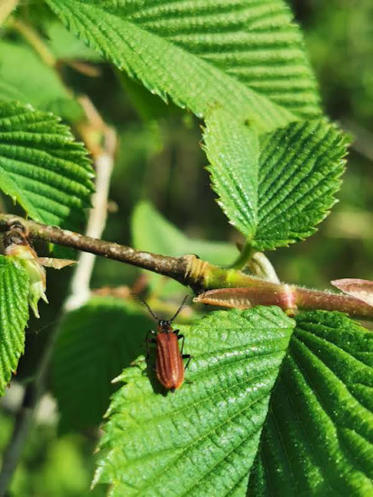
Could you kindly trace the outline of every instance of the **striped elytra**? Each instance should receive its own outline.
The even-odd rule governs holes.
[[[186,301],[186,296],[173,317],[169,320],[162,320],[157,317],[146,302],[142,301],[153,317],[158,322],[157,331],[149,330],[146,340],[147,348],[147,360],[150,355],[149,344],[155,344],[156,348],[156,365],[155,369],[157,378],[163,387],[169,391],[173,392],[183,384],[184,380],[184,373],[189,364],[191,357],[189,354],[183,354],[184,340],[184,335],[180,334],[179,331],[172,328],[172,321],[176,318]],[[184,366],[183,359],[189,359],[185,367]],[[181,342],[181,347],[179,347],[179,339]]]
[[[167,332],[159,332],[156,336],[156,374],[159,381],[167,390],[173,391],[180,387],[184,380],[184,366],[182,356],[179,347],[179,335],[173,331]]]

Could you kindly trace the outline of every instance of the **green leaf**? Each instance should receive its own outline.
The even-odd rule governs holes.
[[[48,4],[59,16],[66,26],[116,65],[141,81],[151,91],[165,98],[169,95],[178,105],[187,107],[198,116],[206,116],[213,106],[223,107],[235,117],[244,120],[248,119],[262,130],[274,129],[300,117],[312,117],[320,114],[318,96],[314,79],[304,52],[302,39],[298,29],[292,22],[292,15],[283,0],[243,0],[232,2],[224,0],[201,0],[197,2],[182,1],[176,2],[152,0],[146,3],[142,0],[127,1],[77,0],[47,0]]]
[[[205,150],[211,166],[207,168],[211,175],[212,187],[219,196],[218,203],[232,224],[250,240],[254,237],[257,225],[258,210],[259,154],[259,146],[257,132],[251,127],[243,125],[231,119],[226,112],[219,110],[212,113],[206,120],[207,128],[204,133]]]
[[[250,482],[248,497],[294,497],[302,495],[313,497],[367,497],[373,495],[373,370],[373,334],[341,314],[322,311],[301,313],[297,319],[297,326],[290,344],[289,353],[284,361],[280,376],[272,396],[269,413],[262,436],[260,450]]]
[[[105,427],[101,447],[101,457],[95,480],[111,484],[111,497],[140,495],[144,497],[159,496],[245,496],[249,471],[257,451],[261,430],[267,412],[269,397],[287,347],[294,323],[278,308],[258,307],[245,311],[223,311],[211,313],[191,327],[182,327],[185,338],[185,351],[193,356],[183,386],[174,393],[162,394],[159,385],[144,375],[144,362],[124,371],[120,378],[126,384],[114,394],[109,411],[110,418]]]
[[[214,264],[225,265],[231,264],[237,255],[237,250],[233,245],[228,243],[191,239],[186,236],[167,220],[148,202],[143,201],[138,204],[134,211],[131,224],[133,244],[137,249],[144,250],[165,255],[177,257],[187,254],[196,254],[204,260],[206,260]],[[153,288],[162,287],[162,293],[174,294],[177,292],[185,294],[185,287],[177,282],[153,273],[146,272],[149,277],[150,284]]]
[[[6,387],[10,380],[12,372],[16,370],[19,359],[24,350],[24,343],[25,337],[24,332],[28,317],[28,303],[29,281],[25,271],[13,258],[0,255],[0,395],[3,395]]]
[[[223,265],[231,263],[237,253],[236,249],[230,243],[209,241],[188,238],[172,224],[163,217],[154,207],[150,202],[143,201],[138,203],[133,213],[132,226],[132,235],[134,244],[137,248],[176,257],[184,255],[187,253],[195,253],[205,260],[215,264]]]
[[[337,127],[322,120],[313,120],[293,124],[264,138],[261,146],[259,182],[258,215],[258,227],[255,237],[254,246],[261,250],[284,246],[306,238],[316,231],[315,226],[325,218],[336,201],[335,196],[341,185],[340,178],[344,170],[345,162],[344,158],[347,152],[347,139]]]
[[[46,33],[49,40],[48,46],[56,57],[63,60],[79,60],[95,62],[100,61],[100,57],[95,51],[91,49],[84,43],[78,39],[59,22],[46,23]]]
[[[324,219],[335,202],[335,194],[340,188],[340,177],[344,169],[344,158],[347,144],[344,135],[334,126],[323,120],[315,120],[293,123],[284,128],[261,137],[259,159],[257,151],[258,146],[255,131],[250,127],[242,125],[232,119],[221,109],[212,113],[206,121],[207,127],[204,134],[206,152],[211,165],[208,169],[211,175],[212,185],[219,197],[218,202],[233,225],[244,234],[251,245],[259,250],[272,249],[305,239],[316,231],[315,226]]]
[[[83,114],[80,104],[71,97],[54,70],[46,65],[30,47],[24,44],[1,40],[0,43],[0,99],[9,101],[16,100],[25,104],[30,103],[39,109],[55,113],[63,118],[71,121],[75,121],[81,118]]]
[[[0,188],[18,202],[33,219],[49,224],[76,227],[84,220],[84,209],[90,206],[90,196],[93,190],[92,179],[93,171],[86,156],[86,151],[80,143],[75,142],[68,128],[60,123],[57,117],[51,114],[34,110],[31,106],[26,106],[21,104],[0,102]]]
[[[52,362],[52,380],[53,392],[56,397],[61,415],[60,426],[62,430],[87,428],[97,426],[109,404],[109,399],[116,387],[110,382],[144,350],[145,336],[147,332],[155,323],[142,314],[131,305],[121,300],[107,297],[96,297],[84,306],[68,314],[62,323]]]

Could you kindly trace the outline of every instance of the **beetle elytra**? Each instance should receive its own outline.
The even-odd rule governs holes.
[[[158,380],[167,390],[173,392],[183,384],[185,371],[192,357],[188,354],[183,354],[185,336],[180,334],[178,329],[172,329],[172,323],[179,313],[184,305],[188,297],[186,296],[173,317],[169,320],[163,320],[158,318],[146,302],[142,301],[149,311],[153,318],[157,321],[158,325],[156,330],[149,330],[146,338],[147,350],[147,359],[150,355],[149,344],[156,344],[156,365],[155,369]],[[184,368],[183,359],[188,359],[186,366]],[[181,348],[179,348],[179,340],[181,340]]]

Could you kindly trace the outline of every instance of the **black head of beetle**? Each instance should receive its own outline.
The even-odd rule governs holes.
[[[158,333],[169,333],[173,331],[172,328],[172,321],[170,320],[160,320],[162,319],[158,320],[158,330],[157,328]]]

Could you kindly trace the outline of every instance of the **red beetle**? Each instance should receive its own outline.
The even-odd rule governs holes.
[[[179,313],[184,305],[188,297],[186,296],[175,314],[170,320],[163,320],[158,318],[146,302],[142,301],[145,305],[153,317],[158,322],[157,331],[149,330],[146,338],[147,348],[147,360],[150,354],[149,348],[149,344],[153,343],[156,344],[156,374],[159,381],[167,390],[173,392],[183,384],[184,380],[184,373],[188,366],[191,359],[190,354],[183,354],[185,336],[180,334],[178,329],[174,330],[172,327],[172,323]],[[183,359],[189,359],[184,368]],[[181,348],[180,350],[178,340],[182,340]],[[148,337],[154,335],[150,338]]]

